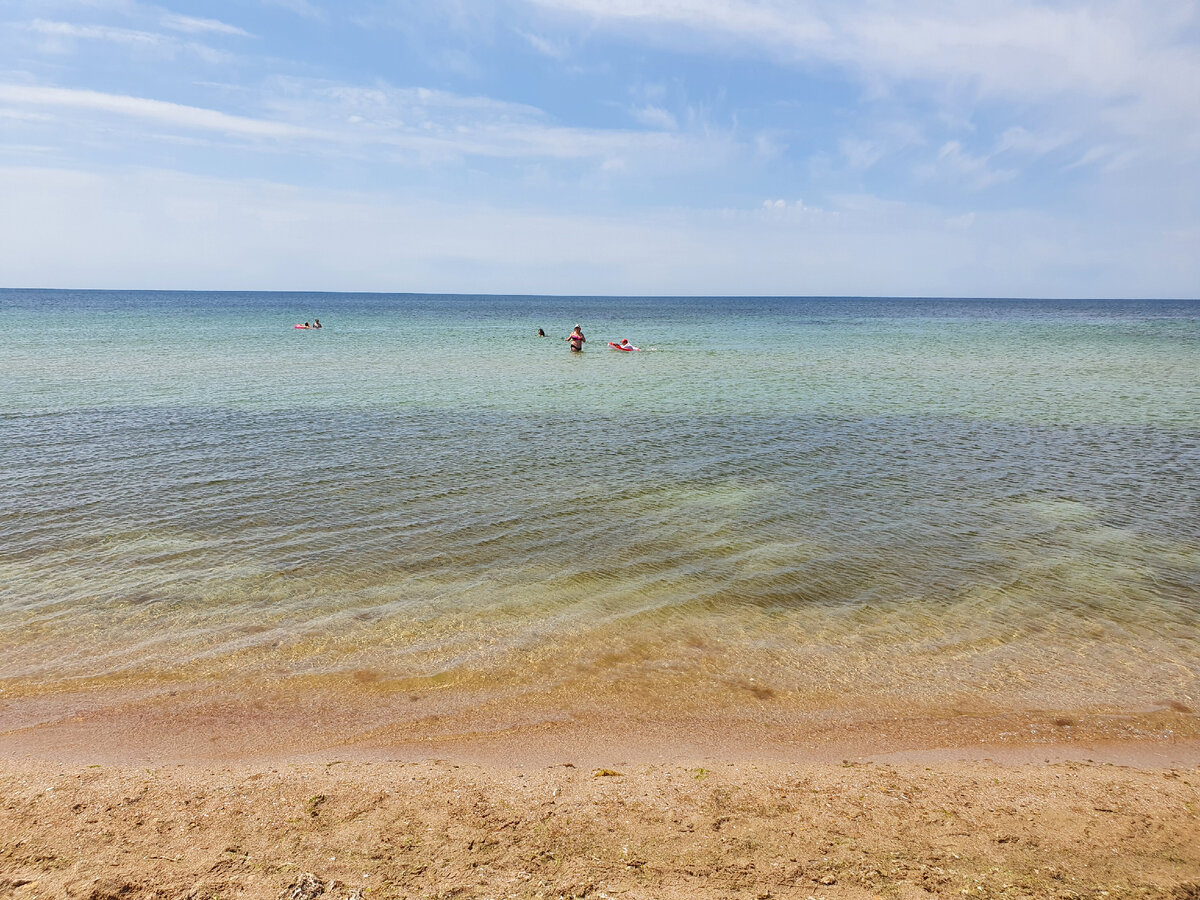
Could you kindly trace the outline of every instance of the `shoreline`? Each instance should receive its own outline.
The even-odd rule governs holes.
[[[816,707],[767,691],[721,705],[675,705],[673,695],[528,695],[455,689],[388,690],[372,683],[351,689],[261,685],[255,689],[218,684],[78,691],[27,697],[0,692],[0,756],[80,765],[136,762],[148,765],[293,763],[324,759],[332,753],[346,759],[413,762],[436,757],[463,763],[499,766],[551,765],[569,758],[581,764],[668,763],[679,758],[817,764],[846,760],[899,762],[973,760],[1029,762],[1098,761],[1143,766],[1200,766],[1200,717],[1180,701],[1165,701],[1152,709],[1022,710],[960,704],[943,709]]]

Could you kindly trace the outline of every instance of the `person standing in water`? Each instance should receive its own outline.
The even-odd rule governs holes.
[[[581,326],[577,324],[570,336],[566,339],[569,343],[571,352],[581,352],[583,343],[585,343],[586,339],[581,330]]]

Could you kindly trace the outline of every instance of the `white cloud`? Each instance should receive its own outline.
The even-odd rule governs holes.
[[[161,46],[168,40],[163,35],[123,28],[93,25],[80,25],[63,22],[56,22],[36,19],[27,26],[31,32],[51,37],[98,40],[130,45]]]
[[[949,141],[942,146],[933,162],[918,167],[918,175],[925,178],[940,178],[959,183],[971,189],[984,189],[1015,178],[1018,173],[1012,169],[992,169],[989,164],[990,156],[975,156],[966,151],[959,141]]]
[[[843,138],[839,143],[839,149],[847,164],[850,168],[864,170],[872,167],[884,157],[887,149],[878,141],[853,138]]]
[[[226,62],[232,57],[228,54],[199,43],[181,41],[174,36],[140,30],[110,26],[80,24],[36,19],[25,26],[26,30],[43,37],[41,48],[44,52],[65,53],[71,50],[75,42],[82,40],[107,42],[127,47],[153,51],[167,58],[173,58],[182,51],[192,54],[207,62],[217,64]],[[209,20],[190,20],[196,22]]]
[[[675,131],[678,127],[678,123],[674,115],[667,110],[657,106],[647,106],[630,111],[636,120],[646,126],[666,131]]]
[[[1119,96],[1168,71],[1174,84],[1195,84],[1178,79],[1198,66],[1195,47],[1177,46],[1178,24],[1174,17],[1161,14],[1173,4],[1167,2],[1150,16],[1140,5],[1113,0],[1048,4],[1021,0],[998,0],[985,6],[918,0],[867,3],[824,0],[800,4],[786,0],[526,0],[535,6],[584,14],[593,21],[684,26],[698,32],[721,34],[786,54],[793,61],[815,57],[885,71],[898,77],[961,76],[976,78],[985,90],[1031,95],[1075,91],[1102,96]],[[1167,52],[1166,58],[1150,58],[1152,47]]]
[[[318,136],[310,130],[282,123],[229,115],[218,111],[143,98],[109,94],[95,91],[67,89],[26,85],[0,84],[0,102],[44,108],[71,108],[151,120],[166,125],[245,136],[281,138]]]
[[[297,79],[281,79],[274,83],[269,107],[278,117],[326,132],[353,115],[355,128],[339,132],[339,141],[365,146],[376,145],[421,155],[430,160],[461,155],[503,159],[600,160],[610,169],[621,166],[685,169],[712,165],[746,152],[730,135],[712,131],[701,135],[563,126],[555,123],[541,110],[528,105],[422,88],[362,87]],[[661,115],[653,118],[655,127],[664,127],[666,119]]]
[[[771,54],[778,61],[799,66],[832,65],[854,72],[875,91],[912,82],[929,83],[982,98],[1047,104],[1074,103],[1073,116],[1091,115],[1091,122],[1135,138],[1176,137],[1170,150],[1200,152],[1200,48],[1181,23],[1196,24],[1196,7],[1185,0],[1165,0],[1150,7],[1121,0],[1097,0],[1050,3],[1027,0],[999,0],[986,4],[957,4],[936,0],[879,0],[875,2],[766,0],[526,0],[532,7],[582,16],[594,25],[608,25],[643,40],[705,50],[719,44],[738,52]]]
[[[753,144],[754,158],[760,162],[770,162],[781,158],[786,151],[787,147],[777,136],[766,132],[760,132],[754,135]]]
[[[327,18],[323,9],[309,0],[260,0],[265,5],[281,8],[301,17],[323,22]]]
[[[696,135],[658,131],[595,129],[556,125],[536,107],[422,88],[362,87],[294,79],[276,79],[260,99],[269,116],[256,118],[152,99],[91,91],[22,84],[0,84],[0,102],[33,114],[68,109],[150,122],[159,128],[173,128],[235,138],[264,138],[289,142],[294,149],[325,153],[392,153],[394,162],[432,164],[472,157],[497,159],[578,161],[596,164],[608,171],[682,171],[716,166],[751,151],[726,134],[712,131]],[[71,122],[72,134],[79,135],[84,123]]]
[[[235,26],[227,24],[217,20],[197,18],[182,15],[166,13],[161,20],[161,24],[168,29],[190,34],[209,33],[246,37],[250,36],[248,32]]]
[[[21,110],[0,108],[0,118],[26,122],[47,122],[52,121],[53,117],[44,113],[32,112]]]
[[[861,171],[869,169],[888,157],[909,149],[926,145],[928,141],[921,127],[915,123],[889,119],[878,119],[873,116],[866,127],[870,136],[848,135],[838,141],[838,150],[850,169]]]
[[[777,47],[797,47],[828,40],[831,36],[828,23],[799,4],[736,2],[729,0],[528,0],[533,4],[556,10],[582,14],[598,21],[617,21],[637,26],[659,22],[679,25],[715,34],[767,43]]]
[[[1099,145],[1091,147],[1076,160],[1064,167],[1068,170],[1089,167],[1094,167],[1106,172],[1116,172],[1134,162],[1137,158],[1137,153],[1128,149],[1111,145]]]
[[[557,43],[540,35],[518,29],[516,33],[538,52],[546,56],[559,61],[566,60],[568,53],[567,47],[563,44]]]
[[[1044,155],[1067,146],[1076,139],[1072,136],[1061,132],[1037,134],[1021,126],[1013,126],[1004,131],[999,140],[996,149],[997,154],[1011,151],[1036,156]]]

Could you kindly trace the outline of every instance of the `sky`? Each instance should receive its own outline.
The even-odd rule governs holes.
[[[902,0],[116,0],[0,0],[0,287],[367,291],[539,294],[1200,298],[1200,4],[1193,0]]]

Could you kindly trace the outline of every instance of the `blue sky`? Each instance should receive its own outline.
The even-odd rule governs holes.
[[[494,293],[1200,297],[1200,5],[1191,0],[994,0],[982,4],[931,0],[211,0],[0,0],[0,285],[43,287],[421,291]]]

